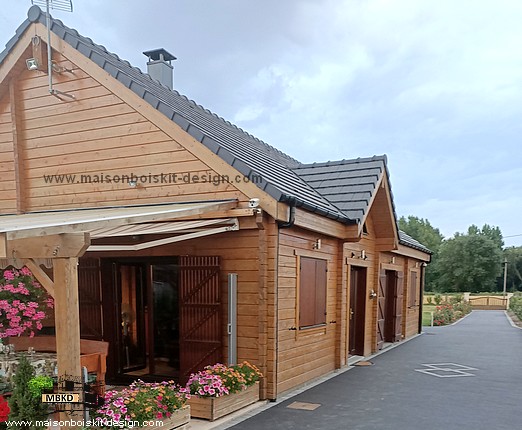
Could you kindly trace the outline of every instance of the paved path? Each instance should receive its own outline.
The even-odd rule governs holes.
[[[426,333],[373,359],[374,366],[354,368],[331,379],[234,426],[233,430],[289,430],[294,429],[363,430],[522,430],[522,330],[511,327],[503,311],[475,311],[454,326],[427,329]],[[416,371],[420,369],[430,370],[422,364],[432,364],[453,363],[478,369],[465,372],[475,376],[439,377]],[[319,408],[313,411],[286,408],[294,401],[322,404]],[[457,375],[458,372],[436,371],[440,376]]]

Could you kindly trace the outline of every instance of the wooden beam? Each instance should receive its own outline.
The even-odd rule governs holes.
[[[9,240],[9,233],[7,242],[6,251],[8,258],[17,258],[21,259],[28,258],[55,258],[78,257],[84,254],[90,244],[90,238],[88,233],[69,233],[65,234],[61,234]]]
[[[18,94],[17,82],[15,79],[11,79],[9,83],[9,93],[12,131],[13,151],[14,168],[16,192],[16,212],[20,214],[24,212],[25,208],[25,189],[26,191],[24,176],[25,171],[23,153],[21,131],[21,119],[19,113],[17,96]]]
[[[407,246],[400,244],[399,243],[398,249],[393,251],[392,252],[398,255],[409,257],[420,260],[420,261],[429,262],[431,261],[431,257],[430,254],[424,252],[416,249],[411,248]]]
[[[378,251],[389,251],[396,250],[398,246],[397,241],[395,238],[379,238],[375,240],[375,250]]]
[[[295,214],[295,226],[299,227],[319,233],[342,239],[346,241],[358,241],[359,237],[356,225],[346,225],[340,222],[304,210],[296,207]]]
[[[55,282],[55,295],[54,299],[55,313],[56,345],[58,373],[59,381],[68,379],[73,380],[81,377],[80,350],[80,332],[78,282],[77,266],[78,262],[78,258],[55,258],[53,261],[53,270]],[[60,419],[64,420],[79,416],[77,411],[73,416],[60,413]],[[60,387],[62,391],[64,387]]]
[[[45,288],[49,295],[54,298],[55,294],[54,287],[54,283],[48,276],[42,268],[32,259],[26,259],[25,264],[31,271],[41,285]]]
[[[83,232],[103,228],[107,228],[146,222],[167,221],[178,220],[178,215],[182,213],[184,217],[194,216],[204,214],[212,210],[224,210],[229,209],[237,205],[237,201],[227,201],[223,202],[212,202],[197,204],[178,205],[174,210],[158,206],[132,209],[128,207],[121,210],[127,211],[127,215],[118,214],[113,208],[100,208],[97,217],[93,217],[93,212],[80,212],[85,215],[85,219],[78,218],[78,222],[63,222],[56,219],[56,215],[52,212],[39,214],[22,214],[16,223],[11,224],[12,230],[7,233],[8,240],[41,237],[45,235],[57,235],[65,233]],[[29,225],[38,224],[30,228],[21,228],[17,230],[12,226],[22,225],[25,220]],[[78,215],[80,211],[71,213]],[[68,217],[65,212],[62,217]]]
[[[5,233],[0,233],[0,258],[4,259],[7,258],[8,258],[7,251],[7,234]]]

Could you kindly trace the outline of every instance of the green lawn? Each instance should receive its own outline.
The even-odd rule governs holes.
[[[430,312],[435,311],[436,305],[423,304],[422,326],[430,326],[431,324],[431,316]]]

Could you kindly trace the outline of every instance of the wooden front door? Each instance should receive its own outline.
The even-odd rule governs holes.
[[[387,270],[384,277],[386,294],[384,320],[384,342],[395,342],[401,340],[402,336],[402,319],[403,297],[403,272]]]
[[[379,276],[379,281],[377,315],[377,346],[378,350],[382,349],[384,345],[385,339],[386,299],[387,285],[387,276],[385,270],[381,270]]]
[[[396,342],[402,339],[403,315],[404,283],[403,272],[397,271],[395,274],[395,287],[394,298],[395,304],[394,325],[395,331],[393,341]]]
[[[179,258],[180,284],[179,296],[180,308],[180,331],[179,335],[180,361],[180,382],[185,383],[191,373],[200,370],[206,365],[213,364],[222,361],[221,292],[219,274],[219,257],[204,257],[183,256]]]
[[[357,267],[351,266],[350,275],[350,296],[349,319],[349,355],[364,355],[365,316],[366,300],[366,279],[367,269],[362,267]]]

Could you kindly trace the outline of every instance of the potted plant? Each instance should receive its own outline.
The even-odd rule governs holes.
[[[117,423],[126,422],[133,422],[152,430],[161,429],[165,430],[174,429],[180,430],[186,428],[190,418],[190,408],[186,403],[189,396],[187,390],[178,386],[172,381],[165,381],[158,383],[146,383],[138,379],[128,387],[120,391],[115,390],[107,391],[104,398],[105,404],[96,411],[94,420],[99,421],[94,428],[123,428]],[[147,425],[152,421],[162,421],[162,426]]]
[[[53,300],[35,279],[31,272],[26,266],[19,270],[12,268],[0,271],[0,338],[15,336],[19,336],[25,333],[29,333],[30,338],[34,336],[35,332],[42,329],[42,321],[46,316],[46,310],[53,307]]]
[[[230,413],[234,412],[259,400],[259,378],[263,376],[256,367],[247,362],[243,362],[242,364],[230,367],[218,363],[212,366],[207,366],[204,370],[191,375],[187,383],[187,388],[190,392],[191,396],[189,403],[191,407],[191,416],[213,421]]]

